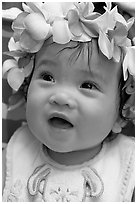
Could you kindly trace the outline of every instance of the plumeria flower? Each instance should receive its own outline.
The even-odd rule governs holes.
[[[38,51],[42,46],[44,42],[44,41],[52,35],[53,35],[53,40],[58,43],[62,43],[63,44],[69,42],[71,38],[71,34],[68,28],[68,26],[67,22],[64,18],[67,13],[68,10],[73,7],[73,3],[56,3],[56,8],[55,6],[55,2],[53,7],[52,3],[47,3],[49,2],[43,3],[36,3],[28,2],[27,5],[23,4],[24,9],[25,7],[25,12],[22,12],[17,18],[14,22],[12,27],[15,32],[15,37],[17,41],[19,38],[19,42],[22,48],[28,52],[34,53]],[[57,29],[59,25],[60,29]],[[52,28],[51,26],[52,23]]]
[[[7,75],[7,80],[9,84],[12,88],[13,90],[17,91],[23,82],[25,77],[25,75],[23,69],[19,69],[18,66],[18,62],[16,60],[12,59],[10,59],[6,60],[3,64],[3,77],[6,73]]]
[[[68,21],[65,19],[69,10],[74,8],[74,3],[72,2],[60,2],[55,3],[49,2],[44,2],[42,8],[42,12],[47,20],[47,22],[48,22],[52,25],[52,29],[53,41],[57,43],[62,44],[68,43],[71,39],[72,35],[69,29],[68,25]],[[58,29],[59,28],[61,29]]]
[[[19,43],[14,41],[13,37],[11,37],[10,41],[9,39],[8,47],[10,51],[5,53],[8,54],[10,56],[14,57],[14,59],[7,59],[3,64],[3,77],[7,76],[7,80],[9,84],[13,89],[13,90],[18,91],[18,90],[24,81],[25,77],[29,76],[31,74],[33,67],[33,60],[31,55],[25,52],[21,48]]]

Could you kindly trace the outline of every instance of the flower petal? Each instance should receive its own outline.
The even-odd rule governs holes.
[[[21,29],[19,30],[24,29],[24,25],[23,24],[24,20],[28,14],[27,12],[22,12],[22,14],[21,12],[13,22],[12,25],[12,29],[14,30],[19,29]]]
[[[78,11],[78,14],[79,12],[81,16],[85,17],[91,14],[94,10],[94,4],[91,2],[82,2],[78,3],[75,3],[75,5]]]
[[[39,41],[36,45],[29,49],[30,54],[31,53],[35,53],[38,52],[41,48],[44,42],[45,41]]]
[[[33,40],[30,34],[25,30],[24,30],[21,36],[20,41],[20,46],[25,50],[28,52],[34,53],[38,51],[39,51],[42,46],[44,41],[39,41]]]
[[[13,20],[22,12],[19,8],[13,7],[9,9],[2,10],[2,17],[8,19],[12,20],[11,19]]]
[[[22,3],[22,7],[25,12],[29,13],[33,12],[31,8],[25,3]]]
[[[108,30],[113,30],[115,26],[116,23],[115,16],[117,12],[117,7],[114,7],[111,11],[107,10],[106,11],[106,12],[96,19],[96,22],[98,26],[103,32],[107,33]]]
[[[7,76],[7,80],[10,86],[16,91],[17,91],[22,84],[24,80],[25,77],[24,74],[23,70],[16,68],[14,68],[9,71]]]
[[[123,65],[123,71],[124,81],[126,81],[128,77],[128,71],[127,73],[128,64],[128,60],[127,53],[125,57],[124,56]]]
[[[128,18],[127,25],[128,30],[131,28],[135,21],[135,18],[133,17],[129,19]]]
[[[117,12],[115,15],[115,19],[118,23],[119,22],[124,25],[127,26],[127,23],[125,19],[122,15]]]
[[[56,18],[56,19],[53,24],[53,31],[52,29],[53,37],[53,41],[60,44],[64,44],[69,42],[71,38],[71,34],[68,26],[68,21],[67,21],[62,18]]]
[[[109,59],[113,58],[112,57],[113,51],[113,43],[109,41],[109,40],[106,35],[106,34],[101,31],[99,33],[99,37],[98,41],[99,47],[102,53]]]
[[[33,12],[38,13],[42,13],[40,8],[42,4],[38,2],[27,2],[27,6],[29,6]]]
[[[62,9],[61,2],[46,2],[44,3],[42,9],[43,7],[46,12],[47,12],[51,15],[63,17],[63,13]]]
[[[91,37],[89,36],[84,32],[83,32],[81,36],[76,36],[72,35],[71,38],[73,41],[86,42],[91,41]]]
[[[6,59],[8,60],[4,61],[2,69],[3,73],[3,77],[4,75],[4,74],[12,68],[15,67],[19,66],[18,65],[17,61],[13,59]]]
[[[82,13],[83,16],[86,17],[91,14],[94,10],[94,4],[91,2],[86,2],[84,5]]]
[[[27,31],[31,36],[34,40],[44,40],[48,34],[50,29],[50,24],[47,24],[46,20],[44,19],[43,15],[36,13],[32,13],[30,14],[25,18],[24,23],[25,28]]]
[[[127,47],[126,49],[126,53],[125,57],[123,61],[123,70],[124,80],[126,80],[128,76],[127,69],[131,75],[135,76],[135,47],[133,46],[131,47]]]
[[[49,15],[51,15],[55,17],[65,17],[70,9],[76,8],[75,7],[73,2],[46,2],[44,3],[43,4],[42,9],[46,11]]]
[[[116,45],[120,45],[124,43],[124,42],[127,38],[128,33],[127,28],[126,26],[121,23],[118,22],[117,21],[115,30],[109,31],[108,34],[111,39],[114,39]]]
[[[116,62],[119,62],[121,57],[121,50],[118,46],[114,46],[113,53],[113,57]]]
[[[106,7],[104,7],[105,9],[110,11],[112,6],[112,3],[110,2],[104,2],[106,3]]]
[[[92,21],[81,19],[82,22],[81,25],[83,29],[87,34],[88,35],[92,37],[98,37],[99,33],[99,28],[97,24],[93,21]]]
[[[74,2],[61,2],[61,7],[63,15],[66,16],[69,10],[76,8],[75,7]]]
[[[8,47],[9,51],[15,51],[13,50],[17,51],[15,50],[21,50],[21,48],[19,42],[15,42],[13,37],[11,37],[8,43]]]
[[[135,46],[131,46],[133,47],[129,47],[127,48],[128,52],[128,69],[130,74],[134,76],[135,76]]]
[[[70,10],[68,13],[67,18],[68,16],[68,24],[69,28],[73,35],[77,36],[81,36],[82,34],[82,28],[79,21],[79,17],[77,11],[75,10]]]

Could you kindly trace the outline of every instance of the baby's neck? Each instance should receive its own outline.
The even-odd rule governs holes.
[[[95,147],[84,150],[72,151],[74,152],[61,153],[53,151],[52,150],[47,148],[47,151],[49,155],[52,159],[58,163],[65,165],[76,165],[81,164],[87,161],[88,161],[97,155],[100,151],[102,147],[102,144],[100,144]]]

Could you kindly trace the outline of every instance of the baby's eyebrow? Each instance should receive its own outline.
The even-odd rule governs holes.
[[[53,66],[57,65],[56,61],[54,61],[50,59],[45,58],[43,59],[37,64],[36,64],[38,68],[40,65],[46,64],[55,65]]]
[[[79,70],[85,75],[91,77],[91,79],[96,80],[94,81],[99,81],[105,83],[107,83],[106,78],[100,73],[94,70]]]

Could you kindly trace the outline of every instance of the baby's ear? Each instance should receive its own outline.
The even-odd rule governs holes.
[[[116,121],[113,126],[112,128],[112,132],[115,133],[120,133],[122,129],[119,123],[117,122],[119,121]]]
[[[114,124],[112,128],[112,132],[115,133],[120,133],[121,132],[123,127],[126,125],[127,121],[124,121],[119,115],[118,117]]]

